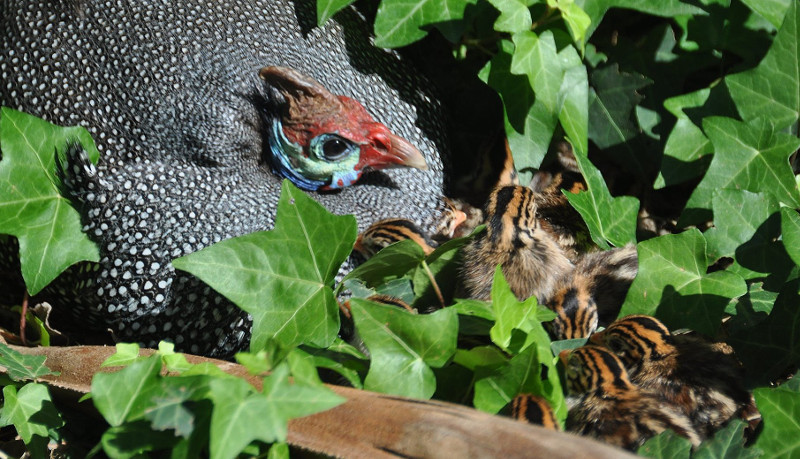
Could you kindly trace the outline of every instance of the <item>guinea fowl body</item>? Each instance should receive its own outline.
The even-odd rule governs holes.
[[[736,359],[731,348],[723,343],[712,343],[693,335],[674,335],[658,320],[650,316],[634,315],[617,320],[602,331],[592,336],[591,341],[606,347],[618,356],[628,370],[633,383],[647,390],[657,392],[687,415],[700,435],[705,438],[710,436],[733,417],[738,416],[751,423],[757,423],[760,417],[751,395],[742,385],[744,376],[742,366]]]
[[[587,338],[597,329],[598,325],[606,326],[616,318],[624,301],[628,291],[638,271],[638,260],[636,248],[633,244],[624,247],[598,252],[585,253],[577,262],[574,269],[560,279],[553,295],[542,302],[556,313],[557,317],[548,325],[554,339],[564,339]]]
[[[694,446],[699,445],[700,439],[686,415],[669,405],[657,394],[640,389],[631,382],[620,359],[606,349],[596,346],[585,346],[572,350],[563,350],[559,356],[564,364],[568,390],[567,403],[569,409],[566,424],[566,430],[599,439],[607,443],[635,451],[649,438],[669,429],[689,439]]]
[[[534,295],[540,299],[548,297],[552,294],[557,280],[572,269],[572,264],[555,241],[541,226],[536,214],[535,192],[525,186],[502,186],[493,191],[488,200],[485,211],[486,217],[486,231],[478,236],[464,248],[461,277],[465,294],[471,298],[489,300],[495,268],[499,265],[513,293],[522,301]]]
[[[86,230],[100,246],[100,265],[84,264],[72,267],[42,294],[61,311],[68,311],[82,329],[111,330],[117,339],[140,342],[151,347],[164,338],[175,342],[179,350],[214,356],[229,356],[249,343],[250,317],[191,275],[173,270],[170,261],[224,239],[272,227],[281,183],[266,158],[271,133],[263,119],[270,95],[259,75],[260,68],[275,66],[289,68],[314,79],[331,92],[361,102],[368,113],[422,152],[429,171],[395,169],[364,174],[355,186],[312,195],[332,212],[356,214],[360,229],[381,218],[406,217],[425,230],[434,229],[442,208],[443,162],[448,147],[437,104],[418,74],[400,56],[371,47],[367,24],[355,10],[344,10],[322,28],[316,28],[312,3],[281,0],[213,1],[78,0],[74,1],[3,1],[0,19],[0,103],[44,118],[59,125],[86,125],[96,141],[102,157],[95,169],[73,178],[71,192],[85,212]]]

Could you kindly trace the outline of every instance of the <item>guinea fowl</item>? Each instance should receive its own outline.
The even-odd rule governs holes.
[[[603,331],[592,335],[591,341],[606,347],[619,357],[627,369],[633,383],[645,389],[658,392],[687,415],[697,431],[704,437],[710,436],[736,415],[753,425],[759,423],[760,417],[751,394],[743,387],[743,369],[729,346],[723,343],[712,343],[696,336],[686,334],[674,335],[657,319],[644,315],[632,315],[618,320]]]
[[[585,254],[576,263],[575,268],[559,280],[552,296],[543,300],[544,304],[558,314],[554,320],[546,324],[554,339],[564,339],[587,338],[601,325],[606,326],[616,318],[624,301],[628,291],[638,271],[638,259],[635,245],[628,245],[623,247],[604,251]]]
[[[426,231],[434,231],[444,207],[441,199],[448,146],[441,110],[429,83],[404,57],[372,47],[366,20],[352,7],[341,11],[323,27],[316,27],[313,3],[282,0],[152,2],[143,0],[8,0],[0,8],[0,104],[31,113],[61,125],[81,124],[89,129],[102,155],[96,167],[88,165],[80,149],[70,150],[70,193],[84,214],[85,228],[100,247],[100,263],[74,265],[36,298],[51,301],[57,314],[70,316],[74,330],[111,330],[115,338],[154,346],[159,340],[172,340],[180,351],[226,357],[248,346],[251,322],[248,315],[191,275],[173,269],[171,260],[227,238],[272,228],[283,175],[304,189],[320,189],[311,195],[335,214],[355,214],[361,229],[382,218],[407,218]],[[307,100],[323,100],[346,112],[347,123],[369,112],[389,130],[368,117],[365,132],[349,134],[298,115]],[[318,173],[302,159],[346,157],[344,168]],[[14,238],[0,248],[4,272],[19,271]],[[429,170],[403,169],[365,171],[401,162],[422,167],[422,156]],[[377,161],[369,162],[370,149],[379,152]],[[330,95],[319,99],[313,95],[324,91]],[[408,146],[413,144],[423,156],[416,155]],[[387,159],[380,151],[393,150]]]
[[[560,430],[560,427],[550,404],[542,397],[527,393],[523,393],[516,396],[511,403],[511,417],[522,422],[536,424],[552,430]]]
[[[489,300],[495,268],[499,265],[513,293],[521,302],[534,294],[539,300],[551,296],[558,280],[574,267],[561,249],[548,233],[542,229],[537,213],[535,193],[529,188],[522,186],[502,186],[493,191],[486,204],[486,231],[480,234],[464,248],[461,276],[465,294],[471,298]]]
[[[676,434],[687,437],[694,446],[699,445],[700,439],[687,416],[667,403],[658,395],[639,388],[632,383],[620,359],[606,349],[598,346],[584,346],[573,350],[564,350],[558,355],[564,366],[568,392],[567,403],[569,409],[566,422],[566,430],[595,438],[611,444],[631,450],[636,450],[649,438],[671,428]]]

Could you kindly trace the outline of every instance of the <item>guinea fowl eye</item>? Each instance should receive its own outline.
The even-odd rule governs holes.
[[[311,140],[312,142],[312,148],[314,148],[318,157],[327,161],[338,161],[345,158],[352,152],[356,145],[345,139],[336,135],[330,134],[323,134]]]

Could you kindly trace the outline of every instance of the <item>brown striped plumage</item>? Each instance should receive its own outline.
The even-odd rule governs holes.
[[[560,426],[556,419],[552,408],[548,402],[542,397],[526,393],[523,393],[516,396],[512,401],[512,411],[511,415],[513,418],[523,422],[535,424],[554,430],[560,430]]]
[[[703,437],[707,437],[727,423],[733,416],[739,416],[752,424],[757,424],[760,417],[751,395],[742,385],[743,370],[730,347],[723,343],[712,343],[692,334],[673,335],[658,319],[643,315],[631,315],[616,321],[605,330],[592,336],[591,341],[605,346],[617,355],[627,368],[633,382],[642,388],[660,393],[668,400],[680,408],[691,420],[695,428]]]
[[[478,235],[463,251],[464,260],[461,273],[465,294],[472,298],[489,300],[496,265],[500,265],[511,289],[520,301],[535,295],[538,299],[552,295],[556,280],[572,269],[572,264],[555,241],[542,228],[536,214],[535,194],[531,189],[521,186],[502,186],[493,191],[486,205],[486,232]]]
[[[403,240],[410,239],[416,242],[421,246],[426,255],[432,253],[436,245],[419,227],[409,220],[403,219],[383,219],[374,223],[358,236],[354,249],[357,252],[367,259],[371,257],[381,249],[392,244]]]
[[[555,320],[548,323],[549,330],[554,339],[588,338],[596,329],[598,325],[607,325],[617,317],[628,290],[638,271],[638,261],[636,248],[633,244],[619,248],[586,254],[579,259],[574,269],[560,279],[553,295],[544,300],[544,304],[558,314]]]
[[[700,439],[687,417],[678,410],[665,403],[658,395],[643,390],[632,384],[619,358],[604,348],[596,346],[586,346],[572,350],[562,351],[559,356],[564,364],[568,393],[567,402],[569,409],[566,425],[567,430],[592,437],[634,451],[647,439],[671,428],[676,433],[689,439],[695,447],[700,444]]]

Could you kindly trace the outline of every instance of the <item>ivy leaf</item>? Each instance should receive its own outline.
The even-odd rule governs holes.
[[[284,180],[277,211],[275,228],[271,231],[259,232],[226,240],[172,261],[175,267],[195,275],[253,316],[253,331],[251,349],[259,350],[271,339],[275,339],[285,348],[304,343],[324,348],[333,341],[339,330],[338,308],[332,289],[336,273],[352,249],[356,236],[356,222],[352,215],[334,216],[289,182]]]
[[[580,56],[573,46],[567,46],[558,53],[564,73],[559,91],[559,101],[557,105],[561,107],[558,117],[561,124],[575,151],[582,155],[588,152],[588,120],[589,88],[587,71]]]
[[[793,2],[793,0],[742,0],[743,3],[770,22],[776,29],[780,27],[784,20],[787,11]]]
[[[465,9],[468,4],[473,4],[477,0],[423,0],[411,2],[404,0],[382,0],[378,9],[374,26],[376,36],[375,41],[375,46],[389,48],[400,47],[421,39],[428,33],[421,28],[429,25],[463,18]]]
[[[343,282],[353,279],[360,279],[369,288],[375,288],[388,282],[402,277],[425,260],[425,254],[421,246],[412,240],[402,240],[384,248],[364,263],[360,265],[344,277]]]
[[[681,217],[681,225],[702,222],[701,210],[711,208],[713,191],[726,188],[746,190],[753,192],[762,192],[772,195],[776,200],[800,208],[800,197],[788,159],[791,154],[800,147],[800,138],[774,131],[769,122],[763,120],[745,123],[724,117],[708,117],[703,120],[703,128],[714,146],[715,152],[709,168],[704,177],[692,194]]]
[[[757,388],[753,393],[757,405],[762,415],[764,428],[754,445],[764,451],[764,457],[794,457],[800,453],[800,438],[797,434],[798,428],[798,419],[800,419],[800,392],[778,386],[778,388]]]
[[[317,0],[317,25],[321,27],[336,13],[353,3],[356,0]]]
[[[536,298],[532,297],[523,302],[519,302],[511,290],[498,265],[494,276],[491,296],[493,309],[496,321],[490,332],[491,340],[500,347],[517,354],[504,365],[493,368],[485,374],[476,371],[476,378],[474,402],[476,408],[495,414],[519,393],[526,392],[545,397],[552,405],[558,418],[562,420],[566,418],[566,408],[560,383],[550,347],[550,338],[541,323],[538,310]],[[547,319],[552,319],[553,315],[548,315]]]
[[[576,151],[575,156],[581,171],[588,185],[588,190],[576,194],[565,192],[566,197],[570,203],[581,215],[586,223],[593,241],[603,249],[608,249],[612,245],[619,247],[636,240],[636,222],[639,205],[638,199],[628,196],[612,197],[599,170],[590,162],[586,155]]]
[[[755,447],[744,448],[744,431],[747,425],[743,420],[735,419],[722,429],[714,433],[714,436],[700,445],[691,457],[694,459],[747,459],[760,457],[763,453],[759,448]]]
[[[415,315],[396,307],[378,304],[359,299],[352,299],[350,303],[354,321],[357,329],[372,357],[370,368],[364,382],[364,389],[418,398],[430,398],[435,391],[436,383],[431,367],[442,367],[455,352],[458,325],[456,311],[446,308],[427,315]]]
[[[680,0],[662,0],[658,2],[654,2],[646,0],[577,0],[574,2],[584,10],[591,21],[591,25],[589,30],[586,35],[587,39],[600,23],[606,12],[611,8],[617,8],[630,9],[657,16],[671,18],[675,16],[688,15],[704,15],[709,14],[699,7],[690,5]]]
[[[136,343],[117,343],[115,346],[116,352],[107,358],[101,365],[101,367],[116,366],[126,366],[136,361],[144,359],[144,357],[140,357],[139,354],[140,346]]]
[[[797,306],[800,302],[800,296],[798,292],[800,281],[793,280],[782,287],[768,317],[759,323],[734,334],[728,339],[728,343],[734,347],[737,356],[742,362],[750,379],[757,383],[766,384],[783,375],[787,368],[800,363],[800,342],[795,338],[800,332],[800,310]]]
[[[343,402],[343,398],[326,388],[291,384],[288,379],[288,365],[279,365],[271,375],[264,379],[263,392],[259,393],[245,381],[237,378],[221,379],[214,379],[209,384],[214,407],[211,418],[210,437],[210,447],[211,457],[222,458],[234,458],[255,439],[269,443],[286,440],[288,420],[329,409]]]
[[[29,293],[34,296],[71,265],[80,261],[99,261],[99,252],[97,247],[81,230],[80,214],[72,206],[69,199],[60,194],[61,183],[56,170],[56,155],[63,155],[68,141],[79,141],[89,154],[92,161],[96,162],[99,155],[87,130],[81,127],[59,127],[30,115],[3,107],[0,111],[0,147],[2,154],[0,171],[0,233],[16,236],[19,242],[19,253],[22,275]]]
[[[658,459],[672,459],[689,458],[692,446],[689,440],[678,435],[673,430],[667,430],[649,439],[638,449],[637,454],[646,457]]]
[[[591,19],[585,11],[572,0],[546,0],[549,7],[559,10],[575,43],[582,49],[585,41],[587,32],[591,24]]]
[[[797,2],[791,2],[782,24],[768,52],[756,68],[726,77],[725,82],[742,118],[746,122],[760,118],[769,119],[777,132],[797,122],[800,109],[800,70],[796,64],[800,58],[800,52],[798,44],[798,22],[800,22],[800,11],[797,6]]]
[[[54,372],[45,366],[46,356],[25,355],[7,346],[6,344],[0,343],[0,366],[4,367],[10,378],[15,381],[34,380],[43,376],[50,375],[58,375],[58,372]]]
[[[141,419],[149,406],[151,398],[160,387],[158,376],[161,369],[161,358],[157,354],[145,359],[137,361],[117,372],[111,373],[98,373],[92,378],[91,389],[92,401],[97,409],[111,426],[120,426],[123,422]]]
[[[504,125],[510,150],[513,151],[515,164],[518,169],[536,168],[540,166],[548,147],[555,126],[552,113],[543,103],[538,101],[527,76],[517,75],[511,71],[512,59],[516,52],[514,44],[506,40],[501,40],[497,54],[484,67],[479,73],[479,77],[498,92],[503,102],[504,110]],[[525,45],[530,45],[529,40]]]
[[[800,216],[797,210],[787,207],[781,208],[781,220],[782,240],[784,247],[795,264],[800,265]]]
[[[701,233],[695,228],[679,234],[661,236],[641,243],[637,246],[639,261],[638,275],[631,286],[620,313],[620,317],[632,314],[646,314],[656,316],[670,329],[689,328],[713,337],[719,326],[726,306],[731,299],[745,294],[748,290],[744,281],[739,275],[724,271],[719,271],[707,274],[706,242]]]
[[[677,120],[666,142],[660,170],[654,186],[657,189],[684,182],[701,175],[710,162],[713,151],[713,147],[700,128],[690,119],[685,110],[691,108],[701,106],[708,100],[711,90],[707,88],[667,99],[664,103],[665,107]]]
[[[122,459],[143,457],[144,453],[163,449],[176,450],[179,439],[171,432],[165,432],[153,431],[147,421],[138,421],[136,422],[126,423],[120,426],[113,426],[104,432],[101,438],[101,445],[104,451],[109,457]],[[176,454],[172,457],[181,457]]]
[[[654,82],[643,75],[620,72],[618,63],[593,71],[590,75],[591,85],[589,107],[589,137],[600,149],[608,149],[612,147],[619,147],[615,150],[620,156],[620,163],[638,175],[646,177],[650,167],[647,163],[651,159],[637,148],[632,140],[639,136],[640,130],[635,115],[635,109],[643,98],[637,91]]]
[[[530,30],[532,25],[532,20],[530,12],[526,4],[518,0],[488,0],[500,13],[494,24],[494,30],[501,32],[516,33]]]
[[[34,383],[25,384],[18,392],[16,386],[10,385],[3,388],[4,401],[0,418],[0,426],[13,425],[24,442],[34,457],[48,457],[47,450],[50,435],[49,431],[62,427],[65,423],[52,401],[46,385]]]
[[[178,381],[163,385],[163,390],[152,398],[152,405],[144,411],[145,418],[149,420],[153,429],[160,431],[172,429],[177,436],[189,438],[194,429],[194,416],[187,404],[193,397],[195,391]],[[170,378],[169,381],[184,380],[189,378]]]

